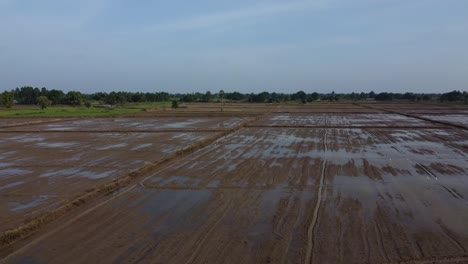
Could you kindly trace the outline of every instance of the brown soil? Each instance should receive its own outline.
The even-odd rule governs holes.
[[[163,263],[468,263],[468,176],[468,136],[465,130],[405,116],[378,112],[362,114],[337,113],[317,114],[318,108],[354,109],[360,106],[342,103],[313,106],[244,106],[262,116],[248,126],[225,134],[206,146],[176,157],[170,162],[148,168],[129,180],[111,195],[97,196],[26,237],[2,248],[0,254],[5,263],[40,262],[54,263],[125,262]],[[46,133],[2,134],[2,153],[12,153],[1,159],[2,163],[16,162],[9,167],[30,170],[35,173],[8,177],[10,184],[20,181],[24,183],[0,190],[3,207],[2,216],[12,214],[7,205],[22,200],[7,193],[33,192],[64,195],[105,183],[61,174],[41,183],[39,175],[64,168],[93,168],[105,170],[116,168],[121,178],[129,167],[136,169],[145,165],[131,160],[155,161],[165,156],[160,149],[132,151],[135,147],[151,143],[178,147],[209,138],[211,134],[190,134],[186,139],[176,133],[109,133],[81,133],[79,124],[75,133]],[[42,152],[34,149],[42,142],[77,142],[81,144]],[[217,104],[205,105],[193,104],[189,108],[216,112]],[[214,116],[205,126],[214,127],[225,119]],[[67,163],[71,156],[85,153],[81,159]],[[244,105],[230,104],[231,112]],[[423,105],[435,112],[440,106]],[[128,145],[112,148],[107,147],[123,142]],[[302,111],[292,115],[292,107]],[[28,141],[40,136],[44,141]],[[1,218],[0,222],[7,224],[7,218]],[[1,187],[8,183],[3,177]],[[180,117],[174,117],[174,122],[179,122]]]

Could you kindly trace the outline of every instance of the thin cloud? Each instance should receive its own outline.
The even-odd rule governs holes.
[[[150,28],[152,31],[169,32],[187,31],[210,28],[222,25],[237,23],[249,21],[255,19],[269,17],[302,10],[321,9],[328,7],[331,2],[330,0],[318,0],[312,1],[295,1],[283,3],[264,4],[236,10],[231,10],[208,14],[198,16],[180,20],[167,22],[158,24]]]

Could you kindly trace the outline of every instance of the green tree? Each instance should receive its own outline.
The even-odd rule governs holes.
[[[46,96],[40,96],[37,98],[38,104],[41,108],[42,109],[44,109],[48,107],[51,103]]]
[[[221,102],[223,102],[225,97],[225,94],[224,90],[220,90],[218,96],[219,94],[219,98]]]
[[[72,105],[82,105],[84,100],[80,92],[71,91],[66,94],[65,99],[66,103]]]
[[[3,105],[7,108],[12,108],[13,104],[14,104],[14,100],[13,93],[5,91],[2,95],[2,101]]]
[[[172,106],[170,106],[174,109],[178,108],[179,107],[179,103],[178,100],[172,100]]]
[[[60,90],[56,90],[54,89],[50,91],[47,94],[48,99],[50,100],[53,105],[61,104],[63,101],[65,97],[65,94]]]
[[[295,94],[295,98],[298,99],[304,104],[307,102],[307,96],[305,92],[304,91],[300,91]]]
[[[203,96],[203,102],[210,102],[212,99],[212,95],[210,91],[207,91]]]

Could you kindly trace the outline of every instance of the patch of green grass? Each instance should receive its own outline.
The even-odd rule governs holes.
[[[45,109],[17,108],[19,109],[0,109],[0,117],[4,118],[25,117],[104,117],[125,115],[129,115],[137,113],[142,111],[142,109],[118,108],[110,109],[96,108],[74,107],[49,107]]]
[[[125,108],[132,109],[139,109],[146,110],[154,108],[166,107],[170,107],[171,106],[171,102],[169,101],[167,102],[155,102],[147,103],[129,104],[125,105]]]

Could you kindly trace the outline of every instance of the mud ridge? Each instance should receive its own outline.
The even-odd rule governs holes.
[[[322,164],[322,169],[320,179],[318,194],[316,205],[314,209],[312,221],[308,229],[308,242],[306,250],[306,256],[304,262],[305,264],[310,263],[312,263],[312,252],[314,244],[314,232],[316,225],[319,210],[321,205],[322,199],[322,191],[324,183],[325,172],[326,170],[327,160],[325,159]],[[327,143],[327,136],[328,132],[329,131],[325,130],[323,142],[324,142],[324,152],[327,152],[328,148]]]
[[[412,114],[404,113],[392,110],[379,108],[371,106],[366,105],[356,104],[357,105],[367,108],[381,111],[389,113],[396,114],[404,116],[421,120],[436,124],[442,125],[450,127],[457,128],[465,130],[468,130],[468,127],[461,125],[451,123],[442,121],[435,120],[419,116]]]

